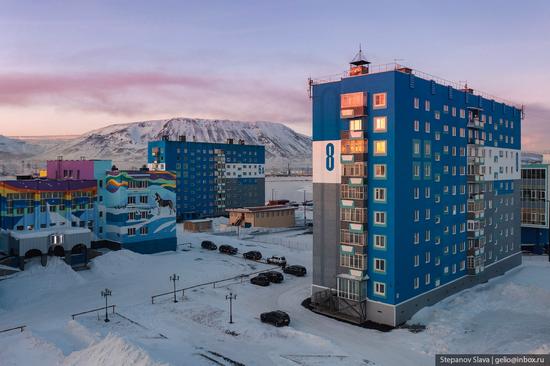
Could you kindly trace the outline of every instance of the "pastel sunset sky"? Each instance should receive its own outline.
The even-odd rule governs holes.
[[[526,105],[526,117],[523,124],[523,148],[529,150],[550,149],[550,2],[543,0],[510,1],[506,0],[414,1],[279,1],[150,1],[130,0],[108,1],[51,1],[1,0],[0,8],[0,135],[44,135],[77,134],[114,123],[166,118],[179,116],[253,121],[262,120],[281,122],[305,134],[310,134],[310,103],[307,97],[307,78],[342,73],[361,42],[369,59],[376,65],[397,60],[409,66],[453,81],[467,81],[471,87]]]

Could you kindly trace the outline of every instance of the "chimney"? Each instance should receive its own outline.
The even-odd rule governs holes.
[[[179,137],[179,141],[182,142],[186,142],[186,135],[180,135]]]

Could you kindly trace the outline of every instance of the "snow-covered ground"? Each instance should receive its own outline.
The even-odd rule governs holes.
[[[283,283],[260,287],[236,280],[215,287],[209,286],[187,291],[184,299],[174,304],[169,296],[151,304],[151,295],[171,290],[169,277],[173,272],[180,275],[179,288],[260,270],[270,266],[200,249],[200,241],[205,239],[237,246],[240,253],[254,249],[260,250],[265,256],[278,254],[286,256],[290,263],[303,264],[311,271],[311,236],[295,230],[251,236],[246,234],[240,236],[178,233],[180,243],[191,243],[189,250],[155,255],[141,255],[126,251],[110,252],[93,260],[90,271],[74,272],[62,262],[51,258],[46,268],[32,262],[27,269],[0,283],[0,329],[22,324],[29,326],[25,331],[0,334],[0,365],[7,365],[240,365],[432,365],[435,352],[548,352],[550,348],[550,266],[546,257],[525,257],[523,266],[486,284],[462,292],[418,313],[412,321],[427,324],[427,330],[417,334],[401,329],[386,333],[345,324],[313,313],[299,305],[310,294],[311,274],[302,279],[286,275]],[[99,294],[106,286],[112,290],[110,302],[118,305],[110,323],[104,323],[102,312],[85,315],[72,320],[70,314],[101,306],[105,303]],[[276,328],[258,321],[259,313],[280,308],[291,315],[290,327]],[[225,298],[230,291],[238,295],[234,305],[234,324],[229,324],[229,305]],[[286,241],[304,243],[299,246],[285,246]]]

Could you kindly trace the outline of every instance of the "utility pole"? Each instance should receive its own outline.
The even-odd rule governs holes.
[[[101,291],[101,296],[105,298],[105,317],[104,321],[107,322],[109,322],[110,321],[108,317],[108,296],[112,296],[112,293],[110,289],[106,288],[104,288],[106,289]]]
[[[173,302],[176,303],[178,302],[176,296],[176,281],[179,281],[180,278],[179,275],[174,274],[170,276],[170,281],[174,282],[173,283]]]
[[[232,324],[233,324],[232,311],[232,301],[236,299],[237,295],[231,292],[227,295],[226,296],[226,300],[229,300],[230,304],[230,319],[229,323]]]

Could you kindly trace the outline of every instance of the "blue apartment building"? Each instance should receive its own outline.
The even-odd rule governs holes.
[[[357,323],[370,321],[395,326],[404,322],[420,309],[456,292],[500,274],[521,263],[520,242],[520,159],[522,109],[479,94],[472,90],[399,65],[387,65],[372,69],[360,51],[351,64],[347,75],[334,81],[312,81],[313,121],[313,172],[314,226],[312,303],[316,311]]]
[[[180,136],[178,141],[171,141],[166,137],[159,141],[150,142],[148,146],[148,167],[152,170],[167,170],[174,171],[176,175],[176,218],[178,222],[185,220],[222,215],[226,214],[226,209],[250,206],[259,206],[265,203],[265,146],[247,145],[240,139],[236,144],[232,139],[228,139],[226,143],[216,143],[187,141],[185,136]]]

